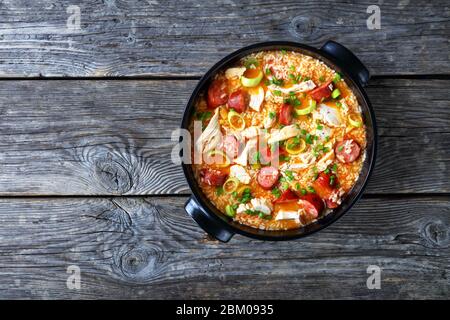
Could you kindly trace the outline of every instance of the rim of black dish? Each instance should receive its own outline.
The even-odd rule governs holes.
[[[340,207],[341,211],[333,211],[318,219],[314,222],[296,229],[284,230],[262,230],[238,223],[227,217],[208,200],[200,188],[193,174],[192,165],[183,163],[182,164],[183,171],[189,186],[192,192],[192,196],[202,209],[203,213],[218,223],[228,232],[240,234],[252,238],[262,240],[281,241],[302,238],[317,232],[327,227],[335,222],[351,209],[355,203],[359,200],[363,193],[374,168],[377,150],[378,139],[377,134],[377,128],[375,116],[372,106],[361,84],[348,73],[344,68],[340,67],[338,61],[327,53],[319,49],[300,43],[288,41],[270,41],[257,43],[244,47],[233,52],[223,58],[209,69],[201,78],[192,93],[184,111],[181,124],[181,128],[188,129],[190,122],[194,105],[199,93],[203,90],[211,77],[221,70],[232,61],[237,60],[251,53],[264,50],[287,49],[294,51],[299,51],[304,50],[307,55],[316,54],[313,57],[325,63],[334,70],[339,71],[350,84],[352,89],[356,88],[363,101],[360,101],[366,106],[372,124],[371,129],[373,133],[370,157],[366,158],[364,165],[368,166],[367,172],[363,177],[361,172],[356,183],[359,185],[353,197],[346,197]],[[344,202],[347,206],[342,210]],[[349,193],[354,191],[355,185]],[[368,149],[365,150],[367,155]]]

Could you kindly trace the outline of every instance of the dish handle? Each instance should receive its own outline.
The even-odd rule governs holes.
[[[348,71],[353,78],[358,81],[360,85],[364,87],[367,85],[370,78],[370,74],[368,69],[364,65],[351,51],[342,45],[334,41],[330,40],[325,43],[319,50],[323,51],[336,59],[339,66],[341,66],[344,70]]]
[[[191,196],[185,205],[185,210],[204,231],[218,240],[222,242],[228,242],[234,235],[234,233],[227,230],[215,220],[204,210],[202,208],[195,199]]]

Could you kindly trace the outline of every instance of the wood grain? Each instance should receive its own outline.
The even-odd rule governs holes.
[[[0,12],[0,77],[30,77],[75,76],[79,77],[126,76],[171,76],[175,75],[192,76],[200,75],[221,58],[242,46],[269,40],[291,40],[319,47],[329,39],[340,42],[354,51],[375,75],[418,74],[450,74],[449,49],[450,11],[447,0],[429,1],[423,0],[394,2],[354,1],[275,1],[249,0],[199,1],[195,0],[181,1],[170,0],[166,1],[85,1],[65,0],[61,1],[45,0],[31,1],[3,0]],[[368,6],[378,4],[381,11],[381,30],[368,30],[367,20],[372,13],[367,13]],[[66,11],[69,5],[79,5],[81,13],[81,30],[72,30],[66,26],[71,14]]]
[[[183,210],[184,197],[153,197],[149,198],[66,198],[0,199],[0,290],[2,299],[27,298],[69,299],[80,298],[101,299],[110,298],[189,299],[200,298],[231,299],[266,298],[315,299],[339,298],[348,299],[446,298],[450,292],[450,212],[450,197],[425,197],[418,199],[374,198],[361,200],[358,205],[339,221],[321,232],[301,240],[286,242],[266,242],[253,240],[237,235],[227,244],[208,240],[200,229]],[[381,279],[381,290],[368,290],[366,286],[368,265],[377,265],[382,268]],[[69,290],[66,286],[67,268],[74,265],[81,269],[81,290]]]
[[[55,81],[29,81],[0,81],[0,195],[108,195],[187,194],[189,191],[180,167],[171,162],[170,154],[174,144],[171,140],[171,132],[179,126],[183,110],[196,81]],[[368,93],[375,107],[379,128],[379,154],[374,175],[366,192],[380,194],[403,193],[450,192],[449,174],[450,126],[450,104],[447,91],[450,82],[445,80],[374,80],[368,88]]]

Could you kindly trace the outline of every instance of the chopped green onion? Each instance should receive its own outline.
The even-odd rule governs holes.
[[[333,186],[335,182],[335,178],[337,178],[333,175],[331,175],[330,178],[330,182],[328,183],[332,186]]]
[[[289,170],[288,170],[284,171],[284,172],[286,176],[286,180],[289,181],[289,182],[294,180],[293,172]]]
[[[335,89],[334,89],[331,95],[333,99],[335,99],[340,96],[341,93],[339,89],[337,88]]]
[[[273,93],[275,96],[281,96],[282,94],[283,93],[279,90],[274,90]]]
[[[275,189],[272,189],[271,193],[277,198],[279,198],[281,195],[281,191],[277,188],[273,188]]]
[[[257,58],[251,57],[250,57],[246,59],[243,64],[244,64],[244,66],[248,69],[254,68],[258,66],[259,66],[259,64],[258,60],[255,59]]]
[[[340,74],[336,72],[335,77],[334,75],[333,81],[335,84],[341,80],[341,76]]]
[[[277,79],[274,75],[271,80],[270,79],[269,84],[272,84],[278,86],[282,86],[284,84],[284,80],[282,79]]]
[[[315,189],[311,186],[308,186],[307,188],[308,192],[313,193],[315,193]]]
[[[335,163],[332,168],[332,172],[337,173],[337,169],[338,169],[337,163]]]
[[[217,196],[219,196],[223,194],[224,192],[224,190],[222,186],[219,186],[218,188],[217,186],[215,191]]]

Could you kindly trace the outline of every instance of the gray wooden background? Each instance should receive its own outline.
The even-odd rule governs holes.
[[[174,298],[329,298],[420,298],[448,298],[450,290],[450,49],[450,1],[273,1],[251,0],[198,1],[149,0],[145,1],[1,0],[0,9],[0,298],[92,299],[117,298],[169,299]],[[228,244],[219,243],[207,237],[182,209],[190,193],[180,168],[170,162],[171,131],[178,127],[184,106],[200,76],[220,58],[245,45],[267,40],[294,40],[318,47],[331,38],[354,51],[369,68],[373,76],[367,91],[374,106],[379,126],[379,154],[374,174],[363,198],[347,215],[329,228],[302,240],[277,243],[257,241],[236,235]],[[380,290],[369,290],[366,285],[368,265],[379,265],[382,269]],[[368,30],[366,23],[368,6],[376,4],[381,10],[381,30]],[[81,271],[81,290],[66,287],[68,266],[77,265]],[[74,30],[71,15],[70,4],[80,7],[80,30]]]

